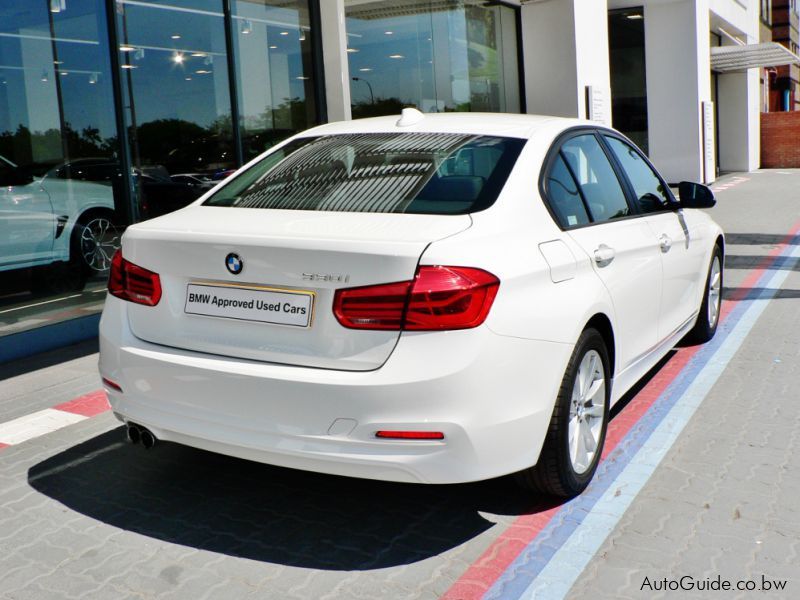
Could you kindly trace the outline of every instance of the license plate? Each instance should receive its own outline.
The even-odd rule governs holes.
[[[187,287],[185,313],[190,314],[301,327],[310,327],[314,297],[314,292],[287,290],[264,287],[245,287],[190,283]]]

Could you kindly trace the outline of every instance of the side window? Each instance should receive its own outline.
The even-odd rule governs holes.
[[[587,224],[589,223],[589,218],[574,179],[570,173],[562,156],[559,153],[552,165],[546,179],[547,199],[560,225],[564,228]]]
[[[670,197],[662,181],[634,147],[623,141],[611,136],[604,136],[628,177],[634,190],[639,210],[644,213],[649,213],[668,209],[670,204]]]
[[[588,207],[592,221],[597,222],[628,216],[630,212],[622,186],[597,138],[591,133],[570,138],[561,148],[561,152],[575,177]]]

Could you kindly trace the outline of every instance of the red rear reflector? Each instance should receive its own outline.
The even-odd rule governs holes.
[[[109,293],[121,299],[140,304],[151,306],[157,305],[160,300],[162,293],[159,275],[153,272],[138,266],[124,259],[121,250],[117,250],[112,260],[108,283],[108,289]]]
[[[361,329],[400,330],[443,330],[475,328],[485,321],[497,293],[500,283],[497,277],[483,270],[469,267],[423,266],[418,269],[415,279],[411,281],[337,290],[335,294],[333,311],[339,323],[348,328]]]
[[[111,380],[104,377],[102,379],[103,384],[112,389],[116,391],[121,392],[123,391],[120,385]]]
[[[407,439],[430,440],[440,440],[444,439],[444,435],[442,432],[428,431],[376,431],[376,438],[395,439]]]

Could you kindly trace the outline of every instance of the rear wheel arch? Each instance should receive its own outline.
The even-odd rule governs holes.
[[[612,324],[608,316],[603,313],[597,313],[589,319],[583,329],[584,330],[591,328],[596,329],[603,338],[608,354],[610,364],[608,365],[610,377],[613,379],[615,372],[615,363],[616,353],[614,332]]]
[[[86,209],[79,214],[76,220],[76,223],[84,222],[96,216],[101,216],[109,218],[114,225],[118,225],[118,216],[115,210],[111,208],[102,206],[95,206]]]
[[[608,346],[605,336],[593,324],[587,326],[580,334],[567,364],[555,402],[547,433],[536,462],[533,466],[516,473],[514,477],[523,488],[564,498],[572,497],[582,492],[592,479],[602,453],[609,415],[611,374]],[[593,322],[600,323],[602,328],[604,315]],[[587,364],[589,371],[583,371]]]

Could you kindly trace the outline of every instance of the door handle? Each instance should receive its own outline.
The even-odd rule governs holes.
[[[672,241],[670,237],[665,234],[662,234],[659,239],[659,243],[660,247],[662,253],[667,253],[671,249]]]
[[[600,244],[594,252],[594,259],[596,263],[599,267],[604,267],[610,264],[614,260],[615,254],[614,249],[604,244]]]

